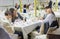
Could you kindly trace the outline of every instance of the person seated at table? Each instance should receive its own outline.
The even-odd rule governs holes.
[[[23,18],[14,8],[10,8],[10,10],[12,14],[12,21],[14,24],[15,20],[20,19],[23,20]],[[20,32],[16,30],[15,30],[14,34],[18,34],[19,37],[21,37],[21,39],[23,39],[23,35],[22,32]],[[20,21],[21,20],[19,20],[19,21]]]
[[[16,19],[20,19],[23,20],[23,17],[17,12],[18,11],[13,8],[10,8],[10,12],[12,13],[12,21],[13,23]]]
[[[11,22],[12,17],[12,13],[10,11],[6,11],[5,13],[5,17]]]
[[[26,13],[26,3],[23,7],[23,13]]]
[[[15,6],[16,9],[19,9],[20,7],[21,6],[16,3]]]
[[[44,30],[45,32],[46,33],[48,32],[46,31],[45,30],[47,29],[48,30],[49,27],[52,27],[57,26],[58,29],[58,26],[59,28],[58,23],[56,19],[55,15],[51,8],[52,7],[46,6],[45,9],[47,15],[43,21],[42,19],[43,23],[47,24],[45,23],[48,23],[49,26],[44,26],[45,28]]]

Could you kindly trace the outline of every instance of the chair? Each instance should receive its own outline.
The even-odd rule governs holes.
[[[57,35],[54,36],[55,31],[57,31],[56,27],[50,27],[47,32],[47,34],[44,34],[35,36],[35,38],[33,39],[57,39],[57,36],[59,39],[59,35],[55,36]]]
[[[45,34],[43,34],[47,32],[47,30],[49,27],[46,27],[47,26],[50,24],[47,22],[45,24],[43,22],[40,28],[40,32],[38,33],[37,31],[34,31],[32,33],[31,39],[48,39],[46,38],[48,36]],[[44,26],[45,25],[45,27]],[[46,28],[46,29],[45,29]]]
[[[14,32],[11,27],[7,26],[4,26],[5,29],[11,38],[12,39],[18,39],[18,35],[16,34],[14,34]]]
[[[47,33],[47,38],[50,39],[60,39],[60,28],[57,29],[51,28],[50,27]]]
[[[46,27],[48,26],[44,26],[44,25],[43,23],[40,29],[40,30],[39,34],[37,31],[33,31],[32,34],[32,35],[31,39],[35,39],[33,38],[37,39],[36,38],[40,37],[41,38],[40,36],[44,36],[47,37],[46,33],[47,35],[50,30],[50,33],[55,30],[57,29],[55,28],[59,28],[59,26],[57,20],[56,20],[52,22],[51,26]],[[48,24],[49,26],[49,23]],[[37,36],[38,36],[39,37],[37,37]],[[43,39],[44,38],[42,38],[42,39]]]

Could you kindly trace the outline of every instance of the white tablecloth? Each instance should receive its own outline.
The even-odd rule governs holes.
[[[24,39],[28,39],[27,33],[28,34],[34,30],[37,26],[40,26],[42,21],[40,19],[39,21],[31,22],[27,22],[20,24],[16,23],[14,26],[14,29],[18,31],[22,31],[23,33],[23,35]]]
[[[56,17],[59,18],[60,18],[60,11],[56,12],[54,12]]]

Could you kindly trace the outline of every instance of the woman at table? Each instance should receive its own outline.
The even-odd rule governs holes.
[[[12,20],[12,13],[10,11],[6,11],[5,14],[5,16],[10,23]]]
[[[58,29],[59,26],[58,26],[58,22],[57,22],[54,12],[52,10],[49,6],[45,7],[45,10],[47,15],[44,20],[42,20],[45,25],[44,27],[44,33],[46,34],[49,27],[54,27],[54,26],[57,26]],[[46,24],[48,25],[46,26]],[[48,24],[47,24],[48,23]]]
[[[23,18],[14,8],[10,8],[10,10],[12,14],[12,20],[13,24],[17,19],[18,22],[22,20],[23,20]],[[17,31],[16,29],[14,33],[15,34],[19,34],[17,35],[21,38],[19,39],[23,39],[23,35],[22,32]],[[20,20],[19,21],[19,19],[20,19]]]
[[[12,13],[12,22],[14,23],[16,19],[20,19],[23,20],[23,17],[18,13],[16,9],[12,8],[10,8],[10,12]]]

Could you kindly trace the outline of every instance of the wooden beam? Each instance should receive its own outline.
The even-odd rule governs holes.
[[[20,11],[22,14],[22,0],[19,0],[20,4]]]
[[[36,4],[37,6],[37,0],[34,0],[34,13],[36,17],[37,15],[37,11],[36,6],[37,8]]]

